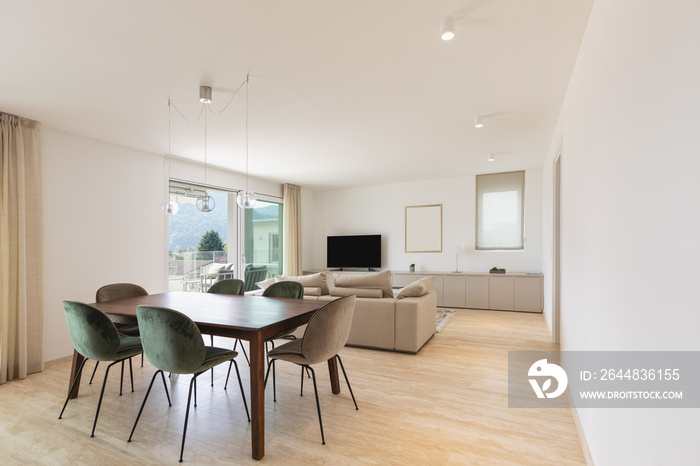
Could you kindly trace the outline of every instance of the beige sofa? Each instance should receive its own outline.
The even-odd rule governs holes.
[[[437,296],[435,292],[429,291],[430,285],[419,287],[411,292],[410,286],[405,288],[411,297],[394,297],[389,270],[372,274],[327,274],[323,273],[297,277],[276,276],[274,281],[298,281],[305,286],[304,299],[328,302],[349,294],[355,294],[357,298],[348,345],[413,353],[417,353],[436,331],[436,310]],[[252,296],[262,294],[262,290],[245,293]],[[265,282],[259,282],[259,286],[265,287],[270,285],[270,279]],[[303,328],[297,331],[303,335]]]

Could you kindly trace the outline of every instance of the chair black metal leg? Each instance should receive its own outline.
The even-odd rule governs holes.
[[[197,375],[194,375],[191,380],[189,390],[188,397],[188,401],[186,409],[186,414],[183,432],[181,448],[179,463],[183,461],[183,456],[186,437],[186,432],[187,430],[191,399],[192,395],[193,387],[194,385],[195,395],[196,399],[196,384],[195,382]],[[195,404],[196,407],[196,401]]]
[[[212,367],[211,370],[211,385],[213,388],[214,384],[214,367]],[[214,346],[214,340],[213,335],[214,334],[210,335],[211,341],[211,346]]]
[[[131,387],[131,391],[134,392],[133,372],[132,364],[132,360],[133,359],[129,358],[129,367],[130,373]]]
[[[277,402],[276,401],[276,389],[275,384],[276,384],[274,367],[275,363],[275,359],[271,359],[270,364],[269,362],[268,367],[265,378],[264,385],[266,387],[270,371],[272,368],[273,376],[273,401]]]
[[[197,386],[195,382],[194,387],[194,406],[196,409],[197,405]],[[199,375],[198,373],[197,375]],[[196,376],[195,377],[196,379]]]
[[[226,390],[230,374],[231,368],[233,364],[233,358],[230,362],[229,366],[225,383],[224,390]],[[235,344],[234,346],[234,351],[235,349]]]
[[[159,372],[163,377],[162,370],[158,370],[153,376],[139,411],[133,427],[127,442],[131,442],[134,433],[137,425],[139,421],[147,400],[148,398],[154,382]],[[169,395],[168,397],[169,403],[170,403]],[[164,376],[163,381],[165,385]],[[167,386],[166,388],[166,395],[167,393]]]
[[[121,371],[120,386],[120,390],[119,395],[122,396],[123,379],[124,371],[124,360],[122,360],[121,363]]]
[[[276,402],[276,366],[274,363],[274,358],[273,361],[272,367],[273,385],[273,401]]]
[[[312,376],[313,383],[316,402],[319,421],[320,428],[322,439],[322,444],[325,445],[325,440],[322,423],[322,419],[320,405],[317,388],[316,382],[315,371],[309,366],[305,366],[310,369]]]
[[[242,342],[241,343],[241,348],[245,358],[248,364],[249,365],[250,365],[250,361],[244,346]]]
[[[170,396],[169,398],[169,393],[164,375],[163,371],[161,369],[160,374],[161,372],[161,376],[165,390],[167,399],[168,399],[169,406],[172,406]]]
[[[123,370],[123,364],[124,360],[120,360],[112,363],[108,366],[106,370],[98,403],[95,417],[91,434],[91,437],[94,437],[94,434],[102,402],[108,376],[109,371],[112,366],[120,362],[122,363],[122,372]]]
[[[310,372],[309,371],[307,366],[306,368],[304,368],[306,371],[308,379],[309,378],[311,378]]]
[[[231,360],[235,366],[236,372],[243,401],[249,423],[251,421],[249,412],[242,382],[239,370],[236,361],[233,359]]]
[[[300,396],[303,396],[304,375],[304,369],[305,369],[302,365],[301,370],[301,377],[300,392]]]
[[[340,364],[347,385],[354,403],[357,411],[359,409],[356,402],[353,392],[349,383],[349,379],[348,378],[341,359],[338,354],[336,357],[338,360]]]
[[[141,367],[143,367],[144,359],[144,353],[141,353]]]
[[[89,384],[93,384],[92,383],[94,377],[100,361],[96,361],[96,364],[93,370],[93,372],[89,382]]]
[[[62,414],[63,414],[74,388],[76,384],[79,379],[84,366],[88,359],[84,357],[83,361],[80,366],[75,378],[72,383],[70,387],[64,404],[58,419],[62,419]]]

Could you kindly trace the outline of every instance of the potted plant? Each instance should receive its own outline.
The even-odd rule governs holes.
[[[410,272],[415,272],[415,264],[410,264],[409,269]]]

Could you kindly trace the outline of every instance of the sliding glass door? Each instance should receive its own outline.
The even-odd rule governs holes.
[[[240,209],[236,202],[236,193],[207,188],[206,193],[215,199],[215,208],[210,212],[202,212],[196,208],[197,199],[205,193],[204,187],[176,181],[170,181],[170,197],[179,204],[178,212],[168,218],[169,227],[168,248],[169,252],[168,273],[169,291],[206,292],[214,282],[229,278],[244,279],[246,291],[257,289],[255,283],[282,273],[282,222],[283,204],[272,200],[259,200],[253,209]]]
[[[246,290],[252,290],[257,288],[253,283],[282,274],[282,231],[283,225],[282,221],[283,203],[259,200],[254,208],[242,211],[243,225],[243,255],[242,260],[246,285]]]

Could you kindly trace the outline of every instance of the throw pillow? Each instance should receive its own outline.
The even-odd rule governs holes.
[[[258,282],[255,283],[259,288],[264,290],[265,289],[276,282],[277,281],[273,278],[269,278],[271,279],[268,279]]]
[[[422,296],[429,291],[430,287],[431,287],[435,277],[431,276],[416,281],[407,286],[401,290],[397,298],[416,297]]]
[[[382,272],[370,273],[360,273],[334,274],[335,286],[351,288],[363,288],[378,289],[382,290],[383,297],[394,298],[393,294],[391,274],[390,270],[380,271]]]
[[[322,294],[322,289],[319,287],[304,287],[304,296],[321,296]]]
[[[326,295],[331,294],[327,283],[326,274],[323,272],[320,273],[300,276],[289,276],[279,275],[274,277],[276,282],[285,281],[293,281],[297,282],[301,284],[305,287],[320,287],[322,291],[322,294]]]

